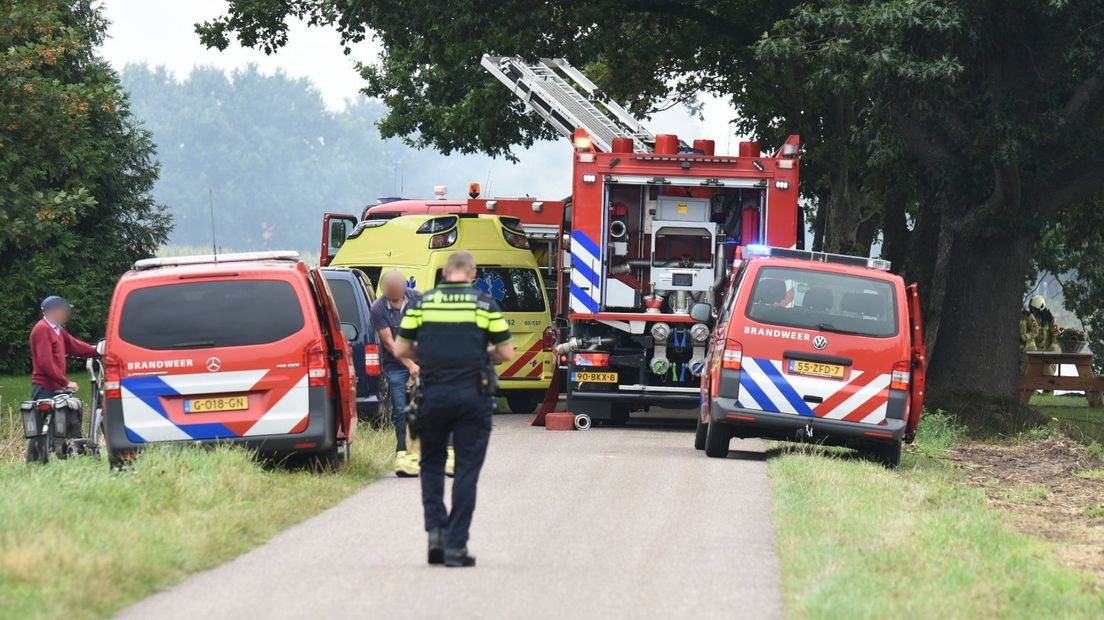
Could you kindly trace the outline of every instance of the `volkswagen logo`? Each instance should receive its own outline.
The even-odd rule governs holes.
[[[826,348],[828,344],[826,337],[822,336],[816,336],[812,341],[812,346],[818,350],[822,350]]]
[[[218,372],[221,368],[221,360],[217,357],[210,357],[206,362],[206,366],[209,372]]]

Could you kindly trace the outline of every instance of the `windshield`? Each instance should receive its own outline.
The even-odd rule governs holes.
[[[272,343],[299,332],[305,325],[298,295],[288,282],[279,280],[233,280],[184,283],[143,288],[132,291],[124,302],[119,331],[120,339],[145,349],[170,350],[241,346]]]
[[[523,268],[486,267],[478,268],[474,286],[493,297],[503,312],[544,312],[546,309],[541,281],[536,270]],[[437,284],[443,280],[443,273],[439,270],[437,274]]]
[[[893,285],[889,282],[872,278],[796,268],[766,267],[760,270],[754,284],[746,315],[755,321],[766,324],[875,337],[887,337],[896,335],[898,328],[896,298]]]

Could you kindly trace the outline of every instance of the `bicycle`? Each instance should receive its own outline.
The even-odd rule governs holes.
[[[66,388],[50,398],[24,401],[21,405],[25,435],[28,441],[27,462],[48,463],[51,454],[60,459],[66,459],[71,456],[89,454],[98,457],[104,445],[102,399],[101,388],[103,372],[102,363],[93,357],[86,362],[90,377],[92,393],[92,411],[89,436],[83,437],[83,402],[74,395],[74,390]]]

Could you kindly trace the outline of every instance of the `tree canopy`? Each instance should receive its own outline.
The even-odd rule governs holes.
[[[232,0],[226,14],[196,27],[204,43],[223,48],[236,36],[243,44],[273,51],[286,41],[288,17],[336,26],[347,42],[375,35],[384,47],[378,63],[363,67],[367,94],[380,97],[389,109],[381,130],[445,150],[503,152],[510,144],[530,142],[548,131],[478,67],[481,54],[565,57],[586,70],[606,93],[644,114],[671,101],[690,101],[699,90],[733,97],[743,128],[771,144],[792,131],[804,135],[802,192],[815,206],[817,243],[830,250],[864,254],[880,235],[884,252],[908,278],[922,283],[932,360],[929,386],[934,397],[980,392],[989,397],[1014,399],[1018,374],[1017,317],[1030,260],[1044,231],[1104,190],[1104,23],[1104,4],[1094,0],[1041,0],[1013,5],[986,0],[811,0],[803,2],[605,1],[578,3],[467,0],[449,3],[338,0]]]
[[[171,223],[149,194],[158,171],[149,134],[136,123],[114,72],[93,50],[104,37],[105,23],[88,1],[61,2],[41,1],[6,3],[0,9],[0,152],[0,299],[0,372],[24,371],[28,368],[27,333],[39,314],[38,303],[48,294],[62,294],[79,305],[72,326],[74,333],[87,338],[100,338],[114,281],[135,259],[151,255],[165,238]]]

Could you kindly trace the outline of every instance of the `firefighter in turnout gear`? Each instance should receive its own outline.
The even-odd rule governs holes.
[[[492,423],[493,371],[489,363],[510,361],[514,352],[508,325],[494,299],[471,284],[477,272],[471,253],[461,250],[449,256],[440,285],[424,294],[420,302],[408,307],[401,323],[396,350],[398,356],[418,360],[423,388],[418,414],[421,437],[421,483],[425,522],[429,544],[428,563],[457,567],[475,565],[475,559],[467,550],[470,525],[476,502],[476,487],[488,444]],[[445,464],[450,433],[453,437],[456,458],[451,510],[446,510],[444,499]]]

